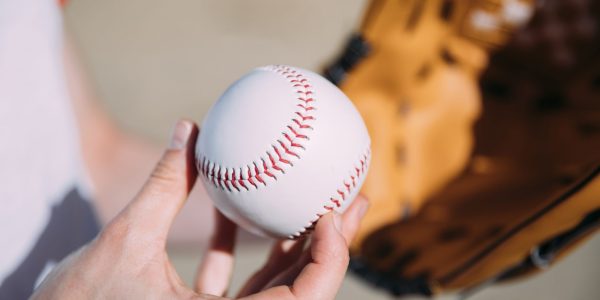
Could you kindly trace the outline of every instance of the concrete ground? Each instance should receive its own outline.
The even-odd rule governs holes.
[[[155,0],[72,0],[66,11],[67,26],[74,35],[82,48],[83,56],[104,105],[124,127],[159,142],[165,141],[172,124],[182,116],[200,121],[210,105],[232,80],[256,66],[278,63],[294,65],[318,71],[337,54],[348,35],[357,28],[366,0],[297,1],[263,0],[244,1],[196,0],[163,1]],[[600,234],[543,275],[513,284],[489,288],[475,295],[472,299],[600,299]],[[245,245],[238,250],[238,258],[232,291],[240,286],[244,279],[261,264],[268,248],[267,244]],[[364,284],[351,275],[347,277],[338,299],[390,299],[387,295]],[[199,258],[200,249],[176,249],[171,252],[174,263],[184,279],[190,283]],[[453,299],[453,296],[444,296],[439,299]]]

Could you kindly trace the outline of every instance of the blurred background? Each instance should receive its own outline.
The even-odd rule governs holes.
[[[102,1],[79,0],[70,2],[65,11],[66,24],[80,49],[82,58],[101,102],[120,125],[159,144],[164,144],[174,122],[182,116],[200,121],[210,106],[230,83],[252,68],[268,64],[290,64],[319,72],[338,55],[351,33],[357,30],[367,4],[365,0],[295,1],[261,0],[248,1],[186,0],[177,1],[137,0],[108,0]],[[473,299],[600,299],[600,236],[597,236],[548,271],[517,283],[490,287],[476,294]],[[244,244],[236,250],[238,256],[232,290],[237,290],[246,278],[261,265],[267,253],[269,241],[253,244]],[[339,295],[338,299],[390,299],[389,295],[349,274]],[[201,249],[189,248],[169,249],[175,265],[186,282],[191,282],[201,254]],[[438,299],[454,299],[453,294]]]

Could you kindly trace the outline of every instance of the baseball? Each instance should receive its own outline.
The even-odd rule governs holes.
[[[349,99],[335,86],[321,76],[306,70],[289,66],[274,65],[256,68],[232,84],[211,108],[203,121],[195,152],[200,178],[216,207],[227,217],[243,228],[255,234],[277,238],[297,238],[310,232],[319,218],[330,211],[342,212],[352,203],[366,176],[370,160],[370,139],[365,125],[360,115]]]

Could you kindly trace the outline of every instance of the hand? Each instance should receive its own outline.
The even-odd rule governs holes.
[[[199,131],[193,122],[180,121],[176,126],[170,145],[139,194],[107,225],[97,238],[62,261],[47,277],[33,295],[33,299],[85,299],[102,298],[117,299],[121,298],[140,299],[214,299],[225,295],[232,271],[234,242],[236,226],[221,215],[217,213],[214,237],[199,270],[194,290],[187,288],[171,264],[165,249],[168,232],[175,217],[183,205],[197,177],[194,161],[194,146]],[[303,251],[304,240],[276,242],[270,257],[264,267],[252,277],[240,292],[239,297],[251,299],[333,299],[341,283],[348,264],[348,243],[353,237],[367,206],[367,201],[359,196],[343,216],[329,214],[322,217],[315,228],[310,247]]]

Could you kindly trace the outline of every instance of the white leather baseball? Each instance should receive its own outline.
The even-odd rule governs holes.
[[[370,139],[365,125],[360,115],[348,98],[335,86],[317,74],[303,69],[286,66],[267,66],[255,69],[231,85],[213,106],[205,117],[196,147],[196,158],[201,180],[217,208],[227,217],[248,231],[277,238],[296,238],[310,231],[320,216],[334,210],[342,213],[353,200],[364,181],[370,159]]]

